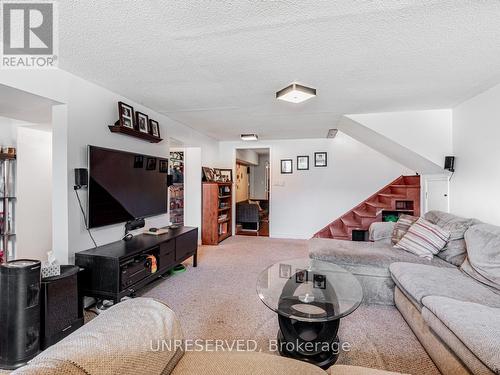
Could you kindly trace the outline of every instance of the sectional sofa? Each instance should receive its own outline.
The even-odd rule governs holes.
[[[450,239],[446,247],[436,256],[429,260],[393,247],[390,237],[391,224],[376,224],[369,232],[373,242],[357,242],[323,239],[310,239],[310,254],[312,258],[333,262],[346,268],[358,277],[364,289],[365,302],[388,305],[395,304],[432,359],[443,374],[500,374],[500,291],[495,286],[499,279],[482,277],[475,269],[485,270],[487,274],[500,274],[500,227],[485,224],[473,219],[464,218],[442,212],[432,211],[423,216],[426,220],[450,232]]]
[[[319,375],[389,375],[394,373],[352,366],[333,366],[326,372],[320,368],[307,363],[275,355],[256,352],[216,351],[184,351],[182,345],[166,345],[184,340],[180,324],[173,311],[161,302],[147,298],[136,298],[117,304],[33,359],[30,364],[15,371],[14,375],[136,375],[140,374],[157,375],[240,375],[283,375],[296,374]]]

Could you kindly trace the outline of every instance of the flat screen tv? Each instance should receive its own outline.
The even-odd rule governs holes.
[[[168,209],[168,188],[167,184],[168,168],[168,162],[167,158],[121,151],[92,146],[88,146],[89,170],[88,203],[88,224],[89,228],[99,227],[124,222],[138,218],[142,218],[166,213]]]

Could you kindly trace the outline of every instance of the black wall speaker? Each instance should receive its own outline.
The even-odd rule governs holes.
[[[446,156],[445,159],[445,164],[444,168],[445,170],[449,170],[450,172],[454,172],[455,170],[455,157],[453,156]]]
[[[172,185],[173,185],[173,175],[169,174],[167,176],[167,185],[168,187]]]
[[[59,276],[43,278],[41,286],[41,349],[43,350],[56,343],[83,325],[83,302],[78,293],[78,279],[79,267],[70,265],[63,265]]]
[[[88,170],[85,168],[75,168],[75,186],[79,188],[88,186]]]
[[[39,352],[40,342],[40,275],[41,265],[39,261],[33,260],[16,260],[0,265],[0,368],[11,370],[24,365]]]

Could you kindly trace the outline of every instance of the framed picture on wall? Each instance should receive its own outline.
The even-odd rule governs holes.
[[[282,159],[281,162],[281,174],[292,174],[293,172],[293,160],[291,159]]]
[[[309,170],[309,156],[297,156],[297,170]]]
[[[118,102],[119,116],[119,125],[127,128],[134,129],[134,123],[133,118],[134,112],[133,107],[122,102]]]
[[[315,161],[314,159],[315,165],[315,167],[326,167],[327,165],[327,152],[315,152],[314,155]]]
[[[140,112],[136,112],[136,125],[139,131],[145,133],[149,133],[148,126],[148,116],[145,114]]]

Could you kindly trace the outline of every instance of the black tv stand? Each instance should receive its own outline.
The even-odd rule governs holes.
[[[181,227],[174,229],[169,229],[168,233],[160,235],[154,235],[142,234],[134,237],[128,241],[121,240],[102,246],[76,253],[75,264],[84,269],[81,273],[79,280],[82,295],[102,299],[107,299],[118,303],[123,297],[133,295],[146,285],[188,258],[193,257],[193,266],[197,267],[198,228],[190,227]],[[157,271],[152,274],[150,264],[152,259],[147,256],[153,256],[157,263]]]

